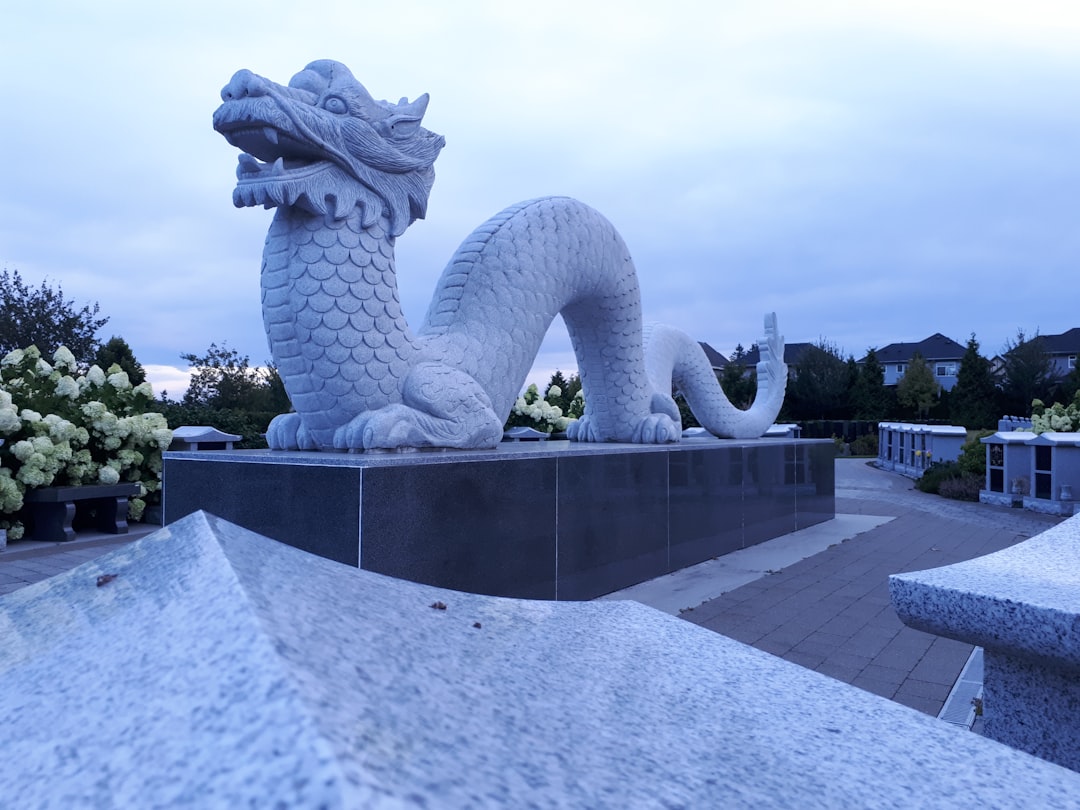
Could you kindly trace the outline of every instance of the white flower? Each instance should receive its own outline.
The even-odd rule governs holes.
[[[80,394],[79,386],[71,376],[65,375],[60,378],[57,382],[55,392],[57,396],[66,397],[73,400],[78,398]]]
[[[4,435],[8,435],[19,430],[22,426],[22,422],[13,408],[0,408],[0,434]]]
[[[149,399],[153,399],[154,397],[152,386],[148,381],[144,381],[133,389],[133,394],[144,396]]]
[[[37,365],[37,371],[40,376],[49,376],[53,371],[53,367],[48,363],[39,357]]]
[[[74,372],[77,368],[77,363],[75,358],[71,351],[64,346],[60,346],[53,355],[54,367],[58,369]]]
[[[126,371],[120,371],[109,374],[107,378],[108,383],[118,390],[126,390],[132,387]]]
[[[0,365],[7,366],[17,365],[22,362],[24,355],[23,349],[15,349],[10,352],[0,361]]]
[[[93,365],[88,371],[86,375],[86,380],[95,387],[100,387],[104,385],[106,381],[106,376],[103,370],[98,365]]]
[[[46,475],[42,470],[35,467],[24,465],[19,471],[17,475],[18,480],[25,484],[29,488],[40,487],[46,485]]]
[[[21,419],[31,424],[43,421],[40,413],[27,409],[23,409],[20,414]]]
[[[553,385],[549,387],[545,398],[558,397],[562,397],[562,390],[558,385]]]
[[[119,472],[110,466],[105,465],[99,469],[98,473],[99,483],[106,485],[111,485],[119,482]]]

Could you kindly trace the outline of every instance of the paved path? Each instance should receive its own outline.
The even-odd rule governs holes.
[[[1054,526],[1060,519],[1019,510],[946,500],[914,490],[912,481],[868,466],[863,459],[837,459],[836,513],[893,516],[892,520],[681,614],[685,619],[827,675],[936,716],[974,648],[969,645],[913,630],[900,622],[890,604],[887,579],[890,574],[942,566],[1000,550]]]

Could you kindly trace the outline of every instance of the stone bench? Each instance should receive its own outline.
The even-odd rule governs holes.
[[[1080,648],[1080,515],[1013,547],[975,559],[937,569],[894,575],[889,579],[892,602],[901,619],[910,627],[984,647],[984,735],[1073,769],[1080,770]]]
[[[128,498],[138,495],[140,488],[137,483],[122,483],[113,485],[94,485],[51,487],[30,490],[24,496],[23,519],[27,526],[27,538],[37,541],[58,542],[74,540],[76,529],[89,529],[112,534],[128,533]]]

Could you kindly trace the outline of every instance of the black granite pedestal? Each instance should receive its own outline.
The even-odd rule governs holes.
[[[834,518],[834,443],[830,440],[762,439],[744,442],[709,438],[662,446],[572,444],[564,441],[503,444],[493,450],[350,454],[258,451],[166,452],[164,458],[164,514],[166,524],[201,509],[269,537],[337,561],[400,578],[481,594],[561,600],[588,599]]]

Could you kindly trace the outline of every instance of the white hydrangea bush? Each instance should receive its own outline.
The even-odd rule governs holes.
[[[564,414],[561,408],[548,400],[556,400],[562,396],[562,390],[556,385],[551,385],[541,398],[537,385],[533,384],[515,402],[505,426],[507,428],[523,426],[547,433],[563,432],[575,417]]]
[[[26,490],[49,486],[72,486],[134,482],[140,485],[139,495],[129,499],[129,520],[140,520],[147,501],[161,490],[162,451],[170,445],[173,436],[163,415],[146,410],[154,397],[148,382],[133,387],[127,375],[117,364],[104,371],[95,365],[82,374],[71,351],[61,346],[48,363],[35,346],[10,352],[0,360],[0,436],[5,442],[0,448],[0,528],[6,528],[12,541],[22,536],[23,528],[18,518]]]
[[[1032,404],[1032,429],[1034,433],[1039,434],[1046,432],[1080,432],[1080,392],[1078,392],[1071,403],[1067,406],[1060,403],[1055,403],[1048,407],[1040,400],[1036,399]]]

